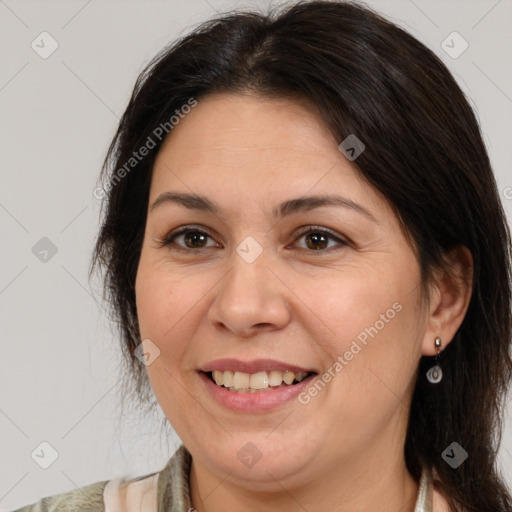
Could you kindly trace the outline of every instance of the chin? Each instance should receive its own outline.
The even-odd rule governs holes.
[[[268,430],[251,436],[246,433],[229,437],[222,445],[216,441],[214,451],[212,445],[202,448],[207,452],[205,455],[212,470],[216,473],[230,474],[230,478],[251,483],[252,489],[259,481],[262,485],[262,490],[268,490],[268,483],[287,480],[306,468],[311,469],[314,454],[319,452],[311,445],[311,438],[309,444],[280,436]]]

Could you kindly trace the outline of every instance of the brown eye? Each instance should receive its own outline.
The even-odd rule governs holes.
[[[314,250],[325,249],[328,244],[328,239],[329,237],[321,233],[313,233],[315,232],[306,234],[306,243],[309,248]]]
[[[349,244],[347,242],[341,239],[329,230],[325,229],[326,228],[321,229],[313,227],[310,227],[307,231],[302,233],[298,238],[304,238],[306,241],[306,248],[312,251],[319,251],[326,252],[330,240],[336,241],[339,245],[343,246],[347,246]]]
[[[185,245],[192,248],[203,247],[208,236],[208,235],[198,231],[188,231],[183,234],[184,238]]]
[[[211,238],[209,234],[203,231],[197,229],[193,229],[189,227],[184,227],[178,231],[169,235],[161,242],[161,246],[169,246],[172,244],[184,250],[191,249],[199,249],[211,247],[206,245],[208,238]],[[182,243],[175,243],[178,238],[182,238]]]

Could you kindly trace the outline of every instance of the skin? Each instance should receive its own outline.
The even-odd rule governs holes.
[[[260,511],[263,502],[267,512],[304,510],[413,512],[419,486],[406,469],[403,453],[410,403],[421,355],[435,355],[434,338],[440,336],[445,348],[461,324],[470,298],[471,255],[463,248],[450,255],[451,267],[470,280],[465,284],[438,271],[429,287],[430,304],[421,292],[419,264],[385,198],[359,176],[356,167],[337,149],[339,144],[310,106],[290,99],[266,99],[253,94],[215,94],[200,99],[197,106],[175,126],[160,150],[154,165],[147,222],[136,282],[137,307],[142,339],[151,339],[161,353],[147,368],[149,379],[162,410],[193,457],[190,478],[192,506],[200,512],[232,510]],[[273,411],[262,413],[235,413],[214,402],[196,372],[199,367],[222,356],[241,359],[274,358],[324,373],[364,330],[373,325],[397,302],[402,308],[357,354],[307,405],[294,400]],[[359,204],[371,212],[376,222],[349,208],[330,206],[274,220],[270,211],[283,200],[335,192]],[[157,196],[168,191],[203,194],[223,208],[219,216],[169,203],[150,209]],[[170,233],[185,224],[206,232],[208,238],[193,242],[179,235],[170,246],[158,244]],[[249,235],[259,243],[263,252],[250,264],[238,255],[235,248]],[[250,468],[241,463],[236,453],[249,441],[263,454],[260,460]],[[331,229],[344,245],[331,238],[318,242],[300,234],[308,225]]]

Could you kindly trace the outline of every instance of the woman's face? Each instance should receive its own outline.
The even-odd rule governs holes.
[[[419,360],[428,337],[427,314],[421,294],[419,266],[388,204],[373,188],[359,177],[353,164],[338,149],[339,143],[312,111],[291,100],[271,100],[251,95],[213,95],[199,100],[197,106],[175,126],[158,153],[152,179],[147,222],[136,282],[137,313],[144,346],[149,355],[147,370],[156,397],[170,423],[194,457],[194,463],[215,474],[226,475],[255,486],[275,482],[308,482],[327,472],[356,469],[363,459],[371,467],[383,460],[403,461],[403,449],[410,401]],[[227,384],[264,386],[292,375],[280,373],[293,366],[316,374],[297,384],[252,393],[231,391],[212,382],[201,370],[218,370]],[[198,200],[172,201],[169,194],[201,195],[219,209],[214,213]],[[344,200],[324,207],[307,198],[336,195]],[[189,226],[189,231],[168,240],[182,226]]]

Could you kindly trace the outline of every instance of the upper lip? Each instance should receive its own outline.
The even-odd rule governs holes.
[[[214,370],[240,372],[250,373],[250,374],[262,371],[268,371],[275,370],[284,372],[289,371],[296,373],[303,372],[309,373],[312,372],[316,373],[314,370],[301,367],[281,361],[269,359],[257,359],[250,361],[243,361],[232,358],[224,358],[208,362],[199,369],[204,372],[209,372]]]

